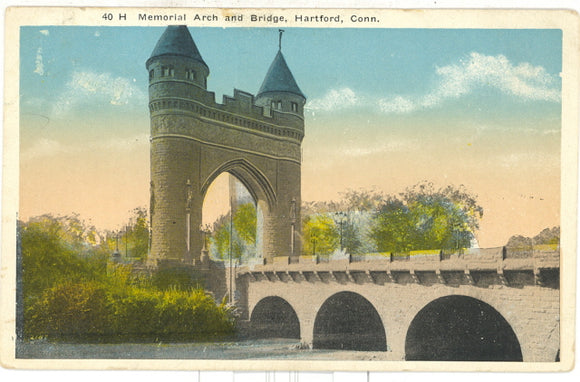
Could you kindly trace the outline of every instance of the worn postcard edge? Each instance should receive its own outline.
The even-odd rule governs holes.
[[[155,8],[11,7],[5,11],[5,60],[3,156],[2,225],[2,250],[0,284],[0,359],[3,366],[10,368],[44,369],[201,370],[241,370],[365,371],[568,371],[574,366],[575,346],[576,234],[577,230],[578,144],[578,124],[579,18],[576,12],[565,10],[392,10],[360,9],[360,15],[381,13],[383,21],[370,27],[393,28],[555,28],[563,31],[561,182],[561,265],[560,314],[561,363],[433,362],[385,361],[376,362],[358,361],[286,361],[256,360],[249,361],[215,360],[144,360],[130,359],[108,360],[63,360],[59,359],[27,360],[15,358],[15,286],[16,222],[19,198],[19,92],[19,27],[25,25],[70,25],[103,26],[101,14],[106,10],[132,15],[145,11],[172,15],[177,9]],[[236,12],[278,14],[301,12],[305,14],[341,13],[346,17],[353,13],[353,9],[291,9],[236,9]],[[172,22],[121,22],[117,21],[106,24],[112,26],[165,26]],[[235,27],[279,27],[275,24],[243,21]],[[195,11],[200,14],[225,13],[232,10],[221,8],[200,8]],[[187,26],[226,26],[213,23],[196,22]],[[321,23],[307,26],[324,28],[334,26]],[[285,27],[300,27],[291,21]],[[362,27],[350,24],[342,27]]]

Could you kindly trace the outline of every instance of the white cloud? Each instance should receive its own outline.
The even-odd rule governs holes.
[[[477,87],[491,87],[513,96],[526,100],[538,100],[560,102],[560,91],[555,76],[550,75],[542,66],[534,66],[528,63],[522,63],[514,66],[504,55],[488,56],[478,53],[472,52],[467,60],[461,60],[459,64],[451,65],[437,68],[436,73],[439,78],[439,86],[431,93],[421,100],[421,105],[427,107],[433,106],[448,98],[457,98],[470,93]]]
[[[72,74],[72,77],[66,86],[66,90],[62,93],[55,103],[53,112],[58,115],[67,113],[77,106],[90,102],[95,105],[104,103],[116,106],[126,105],[135,100],[140,101],[146,99],[145,94],[135,85],[133,80],[121,77],[115,77],[109,73],[97,73],[90,71],[77,71]]]
[[[385,113],[406,113],[414,111],[418,107],[411,99],[400,96],[396,96],[389,99],[381,99],[378,101],[378,105],[381,111]]]
[[[44,74],[44,68],[42,51],[42,47],[38,47],[35,60],[35,68],[34,73],[39,74],[37,75],[43,76]]]
[[[40,30],[39,32],[43,35],[45,36],[49,36],[49,30]]]
[[[100,31],[95,31],[94,36],[96,37],[100,37],[101,33],[100,35]]]
[[[473,92],[477,89],[486,87],[498,90],[505,94],[513,96],[523,100],[537,100],[553,102],[560,102],[560,91],[556,77],[551,75],[542,66],[533,66],[529,63],[513,64],[504,55],[487,56],[473,51],[466,60],[462,60],[457,64],[436,68],[436,74],[438,79],[436,88],[429,93],[413,100],[408,99],[407,108],[394,109],[390,111],[400,113],[412,111],[421,108],[430,108],[435,107],[447,100],[460,98]],[[387,113],[389,110],[382,109]]]
[[[560,102],[560,89],[558,76],[549,74],[542,66],[534,66],[528,63],[513,64],[504,55],[489,56],[473,52],[456,64],[436,68],[434,73],[436,81],[432,90],[425,94],[416,96],[395,95],[374,100],[369,96],[362,95],[347,87],[340,89],[332,89],[321,98],[311,100],[307,105],[307,109],[313,111],[334,111],[362,105],[375,105],[381,112],[389,114],[403,114],[422,109],[427,109],[436,107],[448,100],[457,99],[468,95],[482,88],[493,88],[503,93],[525,101],[537,101]]]
[[[324,97],[317,99],[310,100],[306,107],[308,110],[315,111],[333,111],[348,108],[359,104],[360,100],[353,90],[348,88],[337,89],[332,89],[326,93]]]

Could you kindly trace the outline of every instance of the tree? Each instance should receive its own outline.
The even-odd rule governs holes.
[[[374,216],[374,222],[370,236],[376,242],[378,250],[382,252],[404,252],[414,250],[427,250],[432,249],[455,250],[461,248],[469,247],[474,234],[479,227],[479,220],[483,215],[483,208],[477,204],[476,197],[468,193],[462,185],[458,188],[451,186],[436,190],[431,183],[423,182],[408,189],[398,197],[390,196],[380,205]]]
[[[515,235],[511,236],[505,246],[511,248],[527,248],[531,249],[532,245],[554,245],[560,243],[560,227],[544,228],[541,232],[532,238],[521,235]]]
[[[220,217],[214,224],[214,233],[209,245],[213,247],[212,254],[219,259],[229,259],[231,249],[232,254],[232,258],[241,261],[256,256],[256,248],[257,216],[256,209],[253,203],[246,203],[238,206],[232,220],[229,213]],[[230,248],[230,239],[232,242]]]
[[[304,217],[303,222],[303,251],[305,255],[314,255],[328,256],[339,247],[339,232],[333,219],[329,216],[325,214],[317,214]]]
[[[256,209],[253,203],[246,203],[239,206],[233,218],[233,222],[235,230],[237,231],[241,239],[242,239],[247,243],[251,245],[255,244],[256,240],[257,222],[257,214]]]

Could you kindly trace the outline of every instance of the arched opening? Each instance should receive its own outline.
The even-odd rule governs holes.
[[[314,349],[333,349],[367,351],[386,351],[387,347],[385,330],[380,317],[373,305],[366,299],[360,295],[352,292],[341,292],[332,296],[322,305],[315,319],[313,345]]]
[[[211,259],[229,261],[231,256],[234,264],[247,263],[260,256],[258,249],[260,241],[258,234],[262,231],[258,228],[261,219],[261,211],[253,197],[244,185],[232,174],[224,172],[214,179],[208,188],[204,198],[202,213],[202,229],[204,236],[204,246]]]
[[[454,295],[440,298],[429,303],[415,316],[408,330],[405,342],[406,360],[439,361],[523,361],[519,342],[512,328],[502,315],[491,306],[477,299],[465,296]]]
[[[263,299],[257,304],[252,313],[250,321],[251,327],[251,335],[255,338],[287,338],[300,339],[300,324],[296,312],[288,302],[281,298],[276,296],[271,296]]]

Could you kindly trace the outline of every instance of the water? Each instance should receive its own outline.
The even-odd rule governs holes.
[[[170,359],[233,360],[273,359],[296,360],[388,360],[390,352],[343,351],[339,350],[311,349],[302,349],[299,340],[291,339],[260,339],[231,342],[191,343],[151,343],[147,344],[139,343],[103,344],[55,343],[42,340],[19,342],[16,347],[16,358],[31,359]]]

